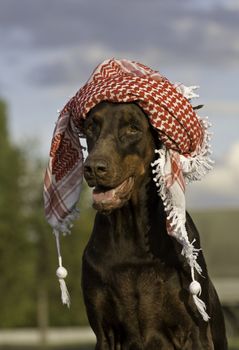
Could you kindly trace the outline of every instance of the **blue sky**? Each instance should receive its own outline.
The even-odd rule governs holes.
[[[180,81],[187,85],[200,85],[200,98],[198,102],[206,105],[200,114],[203,116],[208,115],[213,125],[214,136],[212,142],[216,163],[214,171],[203,181],[190,187],[188,194],[189,205],[193,207],[218,206],[239,207],[239,106],[238,98],[239,62],[239,0],[225,0],[167,0],[0,0],[0,95],[6,99],[9,105],[10,129],[15,141],[20,143],[29,138],[39,141],[39,151],[43,157],[47,157],[57,112],[86,80],[96,65],[103,60],[110,57],[135,59],[158,70],[172,81]]]

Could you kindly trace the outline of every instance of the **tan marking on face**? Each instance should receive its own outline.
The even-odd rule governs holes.
[[[145,174],[145,165],[142,158],[141,158],[137,155],[128,155],[124,158],[123,163],[123,167],[126,169],[132,169],[133,171],[134,176],[137,177],[138,175],[141,176],[144,174]]]

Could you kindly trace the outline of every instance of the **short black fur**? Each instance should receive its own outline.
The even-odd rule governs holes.
[[[89,154],[85,164],[85,179],[91,187],[114,188],[131,176],[134,180],[134,185],[129,194],[125,195],[117,208],[113,202],[108,206],[95,204],[97,211],[93,231],[84,253],[82,283],[85,303],[90,324],[97,337],[96,350],[172,350],[176,349],[193,350],[206,349],[227,350],[224,322],[220,304],[215,290],[209,278],[202,251],[197,259],[203,271],[203,276],[196,276],[202,286],[202,298],[206,304],[210,319],[209,323],[204,321],[195,306],[188,289],[191,279],[188,265],[180,253],[182,248],[176,241],[167,234],[164,207],[157,193],[151,174],[151,163],[154,158],[154,149],[160,147],[158,136],[151,128],[147,118],[140,108],[134,103],[124,103],[118,104],[102,102],[89,113],[84,126],[87,139]],[[190,241],[196,239],[195,245],[200,249],[200,237],[191,218],[187,213],[187,229]]]

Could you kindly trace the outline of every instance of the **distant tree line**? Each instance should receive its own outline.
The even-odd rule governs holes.
[[[59,287],[55,272],[57,265],[57,257],[54,237],[49,226],[45,221],[42,196],[43,182],[46,161],[34,156],[31,152],[31,141],[27,147],[16,146],[11,139],[8,128],[7,107],[5,102],[1,100],[0,105],[0,311],[0,327],[27,327],[38,326],[45,327],[49,326],[85,325],[87,321],[81,293],[81,255],[88,238],[92,223],[93,212],[90,204],[88,190],[84,187],[81,200],[82,205],[81,210],[82,215],[75,225],[70,236],[62,238],[62,252],[64,263],[68,270],[67,284],[71,295],[71,308],[69,309],[61,304]]]

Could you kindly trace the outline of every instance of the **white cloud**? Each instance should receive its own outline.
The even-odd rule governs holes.
[[[206,105],[207,113],[211,114],[212,113],[225,116],[229,114],[232,115],[239,115],[239,104],[237,100],[216,100],[210,99],[212,100],[208,100]]]
[[[221,194],[228,197],[232,196],[238,198],[238,204],[239,202],[239,142],[233,145],[228,154],[225,158],[224,162],[220,165],[216,166],[214,170],[208,175],[204,182],[204,187],[209,191],[214,193]]]
[[[39,48],[44,49],[77,47],[85,44],[94,43],[91,47],[90,59],[94,59],[97,54],[102,55],[101,48],[102,43],[112,51],[125,50],[137,51],[141,48],[147,49],[154,46],[164,53],[165,62],[176,56],[178,60],[190,62],[201,65],[203,63],[212,66],[218,64],[230,67],[232,63],[238,67],[238,8],[235,1],[231,0],[225,1],[220,0],[186,1],[148,1],[146,6],[144,1],[127,0],[117,1],[104,0],[100,1],[95,0],[83,1],[51,0],[51,7],[47,0],[39,2],[28,0],[22,0],[20,5],[18,0],[0,1],[1,7],[0,18],[1,28],[4,33],[0,38],[4,48],[8,50],[15,46],[21,50],[22,45],[30,50]],[[95,43],[100,43],[98,49]]]
[[[231,171],[235,176],[237,180],[237,184],[239,184],[239,142],[235,144],[234,144],[232,148],[230,153],[229,154],[227,163]],[[239,187],[238,188],[239,190]]]
[[[219,207],[228,206],[228,207],[239,206],[239,141],[234,143],[222,162],[214,167],[214,168],[201,182],[196,185],[192,185],[190,189],[189,199],[191,207],[211,206],[215,206]]]

